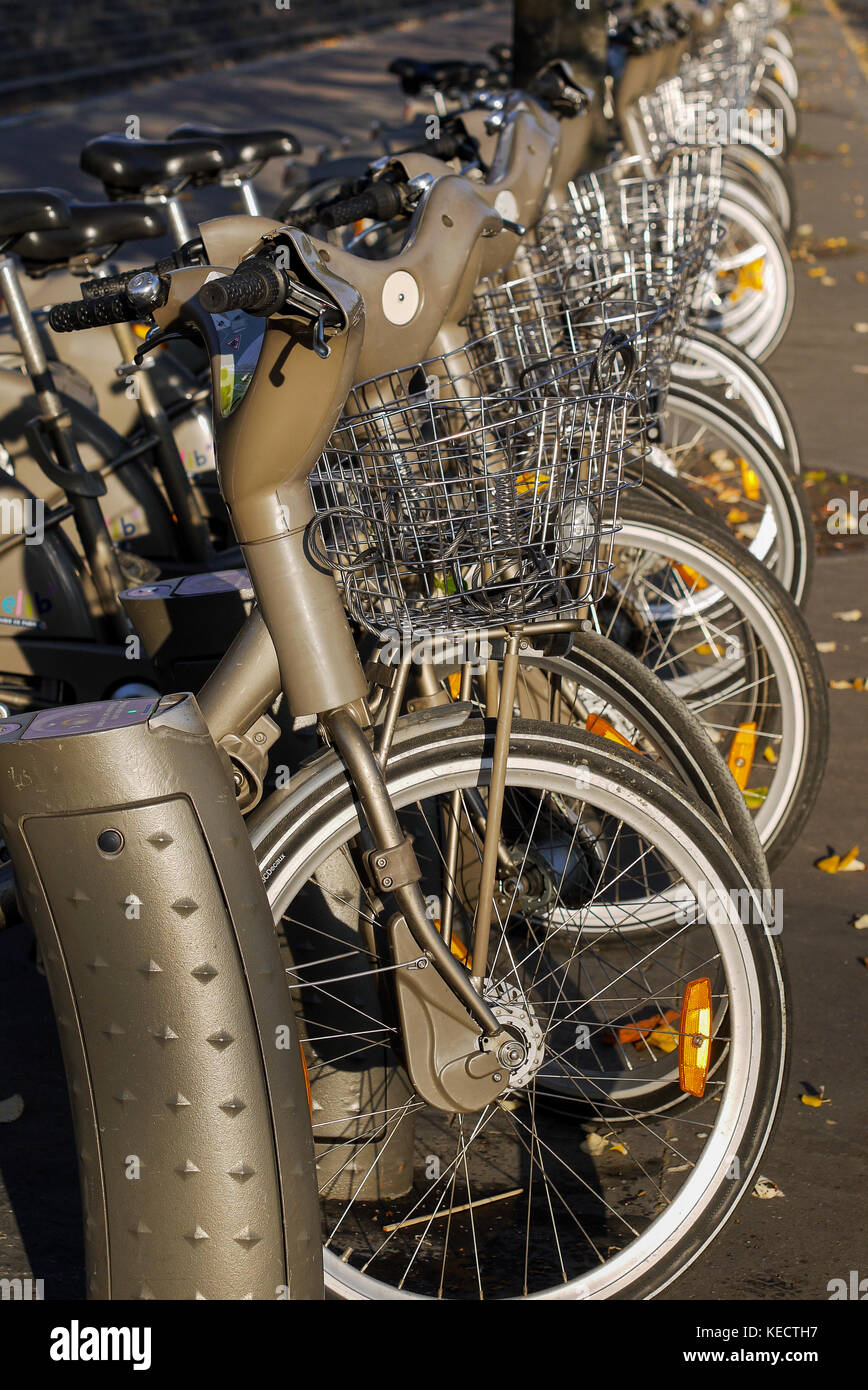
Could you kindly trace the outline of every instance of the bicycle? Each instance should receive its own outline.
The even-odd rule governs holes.
[[[259,361],[231,400],[217,396],[218,464],[292,711],[317,714],[332,745],[256,813],[254,832],[272,913],[288,926],[293,981],[366,1016],[361,1044],[369,1066],[347,1073],[348,1030],[305,1003],[301,1029],[310,1061],[325,1190],[326,1287],[348,1295],[398,1297],[410,1281],[419,1294],[645,1295],[665,1285],[708,1244],[732,1208],[740,1185],[725,1178],[734,1153],[741,1157],[742,1187],[753,1178],[784,1078],[785,1014],[776,941],[732,890],[745,885],[734,848],[690,796],[631,752],[564,728],[513,721],[508,685],[516,673],[520,634],[557,621],[558,603],[531,568],[492,587],[470,573],[483,555],[478,541],[534,515],[534,494],[516,491],[508,511],[503,480],[527,473],[527,440],[546,441],[551,471],[563,467],[553,441],[578,437],[567,420],[584,422],[583,444],[562,474],[572,497],[592,498],[607,473],[614,488],[629,401],[615,393],[539,407],[494,396],[483,403],[481,447],[448,427],[448,409],[416,394],[364,411],[358,394],[331,434],[357,369],[393,334],[377,300],[365,300],[337,270],[361,273],[363,264],[287,229],[275,228],[249,263],[241,229],[211,225],[211,249],[242,263],[220,281],[205,267],[172,272],[152,286],[154,322],[208,335],[217,387],[219,344],[211,316],[227,298],[263,319]],[[405,615],[423,636],[436,610],[464,628],[483,598],[490,618],[505,602],[507,653],[496,722],[473,720],[463,705],[402,720],[398,683],[373,743],[362,730],[367,689],[344,612],[344,598],[377,629]],[[332,516],[316,514],[306,476],[320,456],[383,504],[372,462],[400,472],[399,429],[421,469],[450,453],[453,503],[481,474],[497,492],[496,512],[482,490],[444,550],[441,512],[406,510],[398,552],[359,553],[360,571],[379,578],[344,595],[311,556],[349,540]],[[710,971],[688,998],[687,1026],[674,1030],[683,1063],[697,1061],[719,1103],[706,1141],[690,1126],[689,1178],[671,1173],[653,1188],[665,1211],[622,1207],[615,1224],[633,1240],[610,1259],[600,1218],[618,1202],[610,1170],[581,1151],[575,1100],[602,1122],[634,1119],[643,1170],[687,1146],[666,1139],[664,1097],[677,1087],[675,1063],[650,1030],[648,1016],[682,995],[698,969]],[[158,1263],[126,1236],[132,1184],[109,1188],[109,1245],[121,1295],[146,1280],[153,1294],[191,1284],[171,1271],[180,1227],[161,1212],[175,1159],[177,1123],[196,1108],[178,1107],[146,1142],[153,1182],[136,1196],[137,1212],[165,1243]],[[571,993],[592,958],[577,949],[583,917],[648,901],[644,872],[630,888],[631,866],[653,867],[658,887],[681,888],[682,927],[645,942],[643,980],[635,983],[615,925],[609,978],[580,985],[585,1007]],[[80,766],[88,739],[134,749],[139,766],[161,731],[166,758],[172,721],[191,731],[195,716],[179,705],[129,716],[132,727],[80,735]],[[101,1084],[79,1090],[79,1106],[95,1105],[110,1152],[128,1151],[127,1111]],[[202,711],[250,705],[244,678],[231,660],[202,693]],[[437,927],[425,891],[435,882],[453,904],[454,943],[472,902],[464,968]],[[444,1114],[456,1130],[436,1181],[413,1166],[407,1123],[415,1119],[423,1149],[443,1147]],[[4,781],[15,856],[44,850],[20,824],[28,793]],[[139,1039],[114,1035],[131,1089],[159,1097],[161,1083],[134,1071]],[[201,757],[203,784],[184,794],[226,806],[228,783]],[[577,565],[572,601],[591,595],[607,546]],[[384,1259],[371,1246],[383,1200],[396,1217]],[[42,742],[37,728],[11,757],[57,757],[59,741]],[[492,1169],[479,1140],[496,1133],[500,1190],[478,1190]],[[198,1063],[213,1076],[233,1048],[217,1035]],[[62,874],[46,887],[62,936],[74,910],[61,908]],[[377,1012],[352,990],[392,987],[397,1001]],[[567,1054],[587,1027],[595,1058],[580,1072]],[[46,929],[45,900],[33,881],[22,885],[39,931]],[[76,851],[93,873],[109,871],[87,834]],[[571,884],[553,889],[545,867],[556,847]],[[550,1173],[552,1145],[567,1146],[567,1178],[555,1184]],[[413,540],[432,546],[429,569],[407,570]],[[559,548],[532,530],[531,556],[538,567]],[[82,1076],[83,1055],[68,1030],[63,1040],[72,1072]],[[577,1209],[581,1225],[557,1226],[552,1203]],[[436,585],[443,568],[469,574],[460,590]],[[325,958],[306,953],[305,938],[325,930]],[[400,1071],[374,1037],[392,1039],[408,1069]],[[602,1202],[575,1171],[577,1161],[605,1187]],[[109,818],[142,793],[124,782]],[[201,1270],[220,1258],[202,1240],[194,1247]],[[303,1165],[290,1176],[293,1197],[310,1188]],[[97,1009],[81,1021],[86,1039],[105,1022]],[[285,1230],[285,1214],[266,1205],[268,1230]],[[415,1238],[422,1231],[440,1221],[438,1249]],[[78,806],[94,803],[82,783],[67,792]],[[319,1063],[336,1076],[331,1110]],[[443,495],[444,477],[435,469],[428,503]],[[239,990],[237,971],[223,982],[227,1004]],[[274,1296],[265,1268],[252,1295]],[[57,959],[45,958],[48,976],[60,993]],[[698,909],[709,891],[715,908],[701,924]],[[245,447],[256,416],[258,447],[252,458]],[[505,472],[499,463],[512,439],[518,451]],[[512,888],[496,862],[506,848]],[[369,466],[349,467],[362,446]],[[411,1172],[391,1159],[411,1153]],[[145,859],[158,876],[161,852]],[[349,1180],[348,1142],[358,1165]],[[185,764],[207,740],[195,737]],[[444,880],[442,853],[456,870]],[[605,1085],[615,1057],[615,1090]],[[264,1233],[247,1227],[241,1244]]]

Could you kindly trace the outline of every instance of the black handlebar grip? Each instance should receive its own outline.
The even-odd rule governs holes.
[[[401,211],[403,205],[400,190],[393,184],[380,179],[357,196],[333,202],[320,210],[319,219],[322,226],[330,231],[367,218],[386,221],[395,216]]]
[[[258,316],[266,316],[282,306],[286,288],[283,279],[272,264],[264,261],[258,264],[250,261],[231,275],[208,282],[198,291],[198,303],[208,313],[222,313],[232,310],[240,310]]]
[[[49,313],[49,324],[55,332],[68,332],[128,321],[135,321],[142,317],[142,311],[134,306],[126,294],[120,293],[89,301],[63,303],[53,306]]]
[[[466,137],[453,136],[445,135],[422,142],[415,148],[415,152],[429,154],[436,159],[447,162],[457,157],[459,153],[465,150],[468,142]]]
[[[181,261],[177,252],[162,258],[151,265],[137,268],[111,276],[105,276],[85,281],[82,285],[81,291],[83,299],[89,302],[97,299],[101,299],[126,292],[129,282],[135,277],[145,272],[151,272],[161,278],[180,267]]]

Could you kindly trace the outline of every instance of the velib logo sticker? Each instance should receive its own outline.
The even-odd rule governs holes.
[[[147,1327],[105,1327],[81,1326],[78,1320],[73,1320],[68,1327],[58,1326],[51,1330],[50,1358],[58,1362],[92,1361],[113,1362],[122,1361],[132,1363],[134,1370],[148,1370],[151,1365],[151,1329]]]
[[[45,628],[46,624],[39,615],[50,612],[53,606],[51,598],[35,590],[31,593],[19,588],[15,593],[3,595],[0,599],[0,625],[37,629]],[[54,592],[52,587],[49,592]]]

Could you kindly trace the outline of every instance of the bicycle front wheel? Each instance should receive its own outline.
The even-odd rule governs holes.
[[[255,818],[254,842],[275,914],[287,941],[313,1093],[314,1135],[319,1157],[326,1283],[333,1294],[349,1299],[649,1297],[669,1283],[709,1245],[752,1180],[772,1127],[786,1067],[785,986],[774,938],[746,906],[752,900],[733,845],[689,794],[624,750],[609,751],[569,729],[517,721],[509,749],[503,833],[521,868],[512,887],[499,884],[484,993],[529,1038],[528,1064],[502,1099],[474,1114],[450,1114],[422,1103],[399,1066],[403,1044],[388,988],[395,969],[376,944],[387,909],[359,872],[360,824],[353,792],[335,758],[309,769],[300,787],[270,801]],[[386,772],[390,795],[416,849],[432,905],[443,890],[443,842],[457,799],[460,855],[456,934],[473,906],[480,852],[479,823],[491,774],[493,728],[472,717],[459,726],[397,737]],[[712,991],[715,1065],[705,1097],[690,1114],[665,1104],[679,1088],[673,1026],[687,982],[705,976]],[[607,915],[617,885],[620,921],[629,923],[629,884],[637,902],[676,886],[683,897],[681,923],[634,942],[612,918],[604,940],[583,930]]]

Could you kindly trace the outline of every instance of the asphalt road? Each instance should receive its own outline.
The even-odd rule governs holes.
[[[805,833],[776,878],[783,895],[785,946],[792,986],[794,1041],[792,1073],[777,1134],[762,1165],[785,1195],[770,1202],[747,1197],[715,1247],[664,1298],[669,1299],[763,1300],[826,1299],[828,1280],[868,1269],[865,1190],[866,1020],[868,1016],[868,939],[848,924],[868,909],[868,874],[827,876],[812,866],[830,847],[840,853],[857,844],[867,859],[868,693],[832,690],[832,748],[824,786]],[[867,496],[868,337],[853,328],[868,323],[868,63],[856,5],[847,31],[834,0],[805,0],[790,23],[802,85],[802,133],[792,161],[803,233],[797,260],[798,301],[791,331],[769,366],[796,419],[806,461],[818,499],[847,495],[862,476],[860,497]],[[212,71],[0,124],[0,186],[46,183],[94,197],[95,189],[76,168],[82,141],[106,130],[122,130],[127,116],[138,115],[144,136],[159,136],[183,119],[208,119],[220,124],[286,123],[311,147],[340,140],[362,141],[371,119],[400,123],[402,100],[383,72],[386,60],[400,52],[426,57],[479,53],[509,33],[509,6],[493,7],[330,44],[239,67]],[[45,1280],[46,1298],[63,1299],[84,1294],[75,1158],[62,1070],[45,983],[33,965],[29,933],[19,927],[0,935],[0,1101],[15,1092],[25,1099],[22,1118],[0,1126],[0,1277],[34,1273]],[[830,679],[868,677],[868,537],[853,537],[836,550],[824,533],[808,615],[816,640],[837,645],[824,659]],[[799,1103],[802,1090],[824,1086],[828,1103],[813,1109]],[[863,618],[845,625],[833,613],[861,608]],[[270,193],[278,191],[278,175],[262,180]]]

